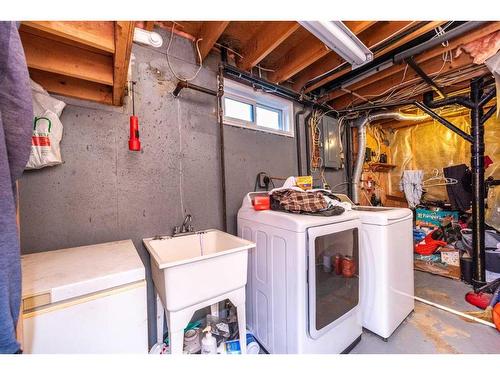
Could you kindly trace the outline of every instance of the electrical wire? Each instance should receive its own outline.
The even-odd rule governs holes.
[[[327,184],[326,178],[324,172],[324,165],[323,160],[320,155],[321,141],[321,130],[319,126],[322,117],[327,113],[336,110],[329,110],[322,114],[320,110],[316,109],[312,111],[311,116],[309,120],[309,124],[311,135],[311,159],[310,164],[311,168],[311,172],[318,172],[323,185],[326,186]]]
[[[185,78],[178,75],[173,68],[171,64],[169,56],[169,52],[174,36],[175,22],[172,23],[171,33],[169,41],[167,48],[166,53],[167,64],[171,72],[179,81],[183,81],[186,82],[194,80],[197,76],[201,70],[203,66],[202,62],[202,58],[199,46],[199,42],[204,39],[201,38],[197,39],[195,43],[196,48],[199,61],[199,66],[197,70],[192,77],[188,78]]]
[[[399,84],[391,87],[380,93],[367,95],[362,96],[352,91],[350,93],[360,99],[373,104],[385,104],[392,98],[396,98],[400,100],[414,95],[416,90],[419,90],[423,87],[427,87],[426,83],[417,84],[413,87],[411,92],[407,93],[403,97],[397,93],[398,89],[402,86],[407,86],[413,82],[417,82],[421,80],[419,77],[405,82],[408,66],[406,63],[402,79]],[[452,51],[445,50],[442,55],[443,63],[438,71],[428,74],[431,77],[435,80],[439,77],[447,63],[451,63],[453,60]],[[432,39],[444,34],[447,28],[449,28],[454,21],[451,21],[443,26],[439,26],[434,29],[436,34]],[[390,92],[386,97],[372,101],[366,98],[375,97],[380,97]],[[357,99],[353,99],[347,107],[352,107],[356,103]],[[450,44],[446,41],[441,44],[445,49]]]

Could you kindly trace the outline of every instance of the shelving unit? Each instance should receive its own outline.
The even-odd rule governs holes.
[[[113,105],[120,106],[124,97],[134,29],[134,22],[130,21],[26,21],[21,23],[20,34],[31,78],[51,93]]]
[[[388,172],[396,167],[396,165],[385,163],[371,162],[373,163],[368,163],[369,167],[372,172]]]

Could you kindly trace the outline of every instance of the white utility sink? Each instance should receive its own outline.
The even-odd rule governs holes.
[[[151,267],[154,284],[164,307],[167,311],[174,312],[209,300],[245,286],[247,281],[247,269],[248,249],[255,247],[254,243],[215,229],[212,229],[182,236],[176,237],[165,236],[160,239],[144,239],[143,243],[151,256]]]

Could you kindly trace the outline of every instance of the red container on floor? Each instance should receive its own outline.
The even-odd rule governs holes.
[[[341,275],[342,273],[342,257],[340,254],[336,254],[333,263],[335,264],[333,264],[335,272],[337,275]]]
[[[351,257],[347,256],[342,259],[342,273],[344,277],[348,278],[353,277],[356,271],[354,261]]]
[[[255,210],[269,210],[270,208],[270,197],[268,196],[255,196],[253,205]]]

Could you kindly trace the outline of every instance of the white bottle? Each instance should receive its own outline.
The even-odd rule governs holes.
[[[211,328],[212,327],[208,326],[203,330],[203,332],[207,332],[203,338],[201,344],[201,353],[204,354],[217,354],[217,342],[216,338],[212,336],[211,332]]]

